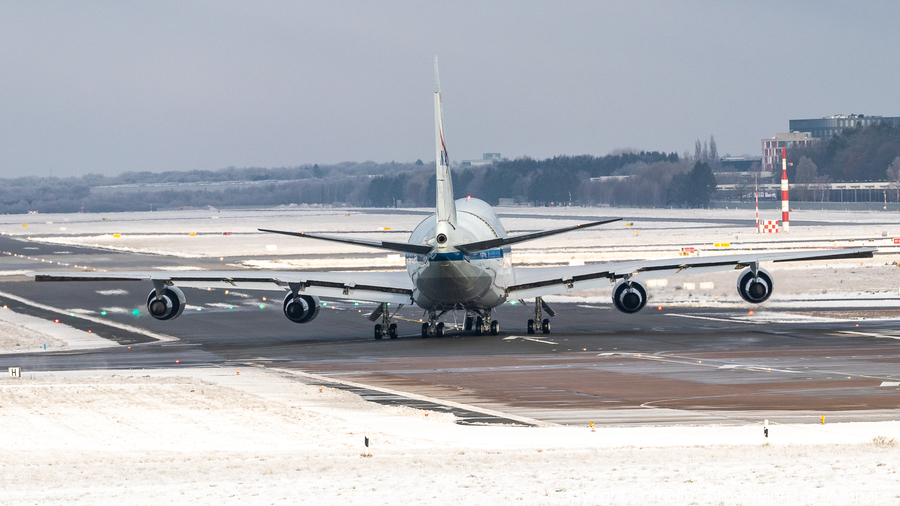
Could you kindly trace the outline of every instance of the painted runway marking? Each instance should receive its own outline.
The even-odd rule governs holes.
[[[754,365],[726,364],[717,368],[722,369],[741,369],[750,371],[769,372],[799,373],[800,371],[789,370],[785,369],[774,369],[770,367]]]
[[[732,323],[744,322],[748,323],[757,324],[764,323],[762,322],[746,320],[739,320],[732,318],[722,318],[710,317],[694,315],[680,314],[676,314],[672,313],[665,316],[670,316],[677,317],[698,319],[716,321]]]
[[[883,381],[879,386],[882,387],[900,387],[900,382],[887,381]]]
[[[875,333],[871,333],[854,331],[841,331],[838,333],[843,334],[856,335],[868,337],[884,338],[891,339],[900,340],[900,336],[887,335]]]
[[[552,341],[533,338],[522,336],[510,336],[502,339],[505,340],[510,340],[519,339],[536,342],[546,344],[558,345],[558,343]]]

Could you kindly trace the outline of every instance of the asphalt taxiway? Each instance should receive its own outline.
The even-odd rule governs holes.
[[[165,323],[149,318],[143,304],[152,287],[143,283],[36,283],[21,276],[5,276],[0,283],[0,301],[11,310],[84,329],[119,344],[107,349],[0,355],[0,367],[18,365],[26,371],[254,366],[292,368],[382,389],[357,391],[375,401],[439,409],[418,399],[383,393],[388,390],[415,394],[551,424],[741,424],[767,419],[771,422],[818,422],[823,414],[828,421],[896,420],[900,414],[900,311],[875,306],[843,310],[866,320],[807,318],[801,314],[822,311],[814,305],[788,310],[760,307],[751,318],[745,307],[646,308],[635,316],[618,313],[608,304],[557,304],[552,334],[524,334],[527,309],[506,305],[499,309],[500,336],[476,336],[460,332],[438,339],[418,337],[420,309],[402,308],[401,339],[375,341],[366,315],[375,305],[330,301],[315,321],[301,326],[290,322],[281,314],[281,293],[185,289],[189,307],[179,319]],[[73,268],[62,263],[136,270],[186,264],[184,259],[45,245],[0,237],[6,271]],[[456,415],[473,423],[507,423],[502,417],[484,418],[458,410]],[[176,341],[158,342],[139,330],[175,336]],[[222,268],[218,259],[189,261],[204,268]]]

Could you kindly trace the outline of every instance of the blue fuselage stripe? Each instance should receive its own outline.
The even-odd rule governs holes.
[[[407,253],[406,260],[415,260],[419,262],[430,261],[463,261],[493,259],[498,259],[503,258],[505,254],[509,254],[509,248],[500,248],[482,251],[471,254],[465,254],[459,251],[446,253],[435,253],[431,256],[427,258],[423,255],[418,255]]]

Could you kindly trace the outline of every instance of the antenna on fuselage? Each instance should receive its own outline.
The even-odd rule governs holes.
[[[438,229],[443,228],[440,223],[445,223],[455,230],[457,223],[457,216],[452,185],[448,155],[444,140],[441,97],[438,67],[438,59],[435,55],[434,60],[435,94],[434,94],[435,116],[436,156],[436,216]]]

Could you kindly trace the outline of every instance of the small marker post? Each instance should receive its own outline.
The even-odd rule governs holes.
[[[595,424],[592,422],[590,422],[589,427],[591,428],[591,432],[596,432],[595,428]]]
[[[824,425],[825,423],[825,419],[824,415],[821,415],[821,424]]]
[[[768,421],[766,418],[764,421],[764,434],[765,438],[768,438],[769,432],[768,425]]]

